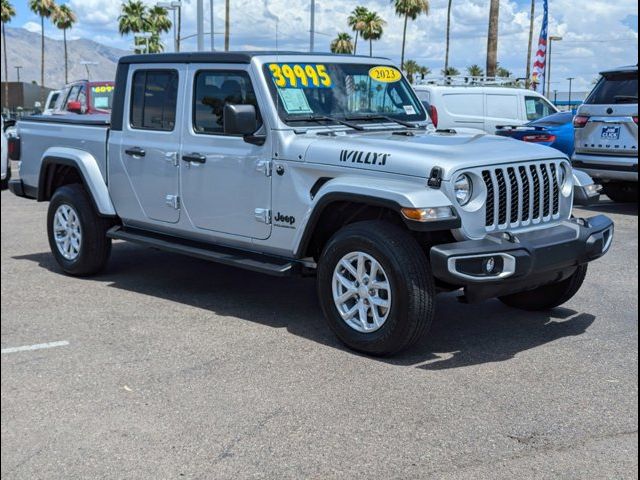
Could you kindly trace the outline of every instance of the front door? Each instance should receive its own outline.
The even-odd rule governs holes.
[[[181,197],[185,211],[193,225],[199,229],[257,239],[267,239],[271,232],[270,216],[271,192],[270,164],[271,148],[269,139],[262,145],[249,144],[240,136],[225,135],[223,129],[223,110],[225,104],[253,104],[259,113],[255,91],[248,71],[235,65],[226,66],[198,65],[192,64],[188,72],[191,93],[187,96],[189,107],[184,109],[189,112],[180,155]],[[264,131],[264,125],[259,130]]]
[[[123,129],[125,133],[119,146],[119,159],[137,202],[137,209],[127,209],[133,212],[129,219],[144,223],[162,222],[175,223],[179,221],[180,209],[178,194],[179,185],[178,155],[180,136],[181,113],[177,107],[177,99],[180,85],[184,80],[186,70],[185,66],[154,65],[152,66],[139,66],[130,70],[128,84],[130,107],[126,114]]]

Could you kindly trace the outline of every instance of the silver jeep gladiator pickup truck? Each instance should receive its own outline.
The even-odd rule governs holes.
[[[587,263],[603,255],[611,245],[614,224],[604,215],[581,219],[571,217],[573,184],[570,161],[556,150],[484,134],[467,134],[429,129],[426,111],[399,70],[388,60],[365,57],[291,53],[247,52],[158,54],[123,57],[118,66],[112,117],[55,118],[33,117],[19,122],[13,153],[20,158],[20,178],[10,181],[14,194],[49,202],[47,226],[51,249],[62,270],[71,275],[91,275],[101,270],[109,257],[112,239],[120,239],[273,275],[315,274],[321,306],[331,328],[348,347],[374,355],[390,355],[415,343],[434,319],[435,293],[462,289],[468,303],[497,297],[512,308],[549,309],[569,300],[579,290],[587,271]]]

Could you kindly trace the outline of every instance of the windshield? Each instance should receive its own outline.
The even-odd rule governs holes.
[[[112,106],[114,87],[113,85],[105,84],[101,85],[91,85],[91,106],[93,109],[104,110],[111,110]]]
[[[423,107],[402,75],[395,67],[360,64],[336,63],[310,64],[271,63],[264,66],[264,71],[267,78],[272,80],[269,85],[273,100],[277,106],[280,117],[286,123],[311,123],[320,119],[330,120],[331,118],[356,121],[388,121],[392,119],[413,122],[425,121],[426,117]]]

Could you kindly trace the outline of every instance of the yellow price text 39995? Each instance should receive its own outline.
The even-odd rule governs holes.
[[[331,88],[332,82],[330,75],[327,72],[325,65],[319,64],[269,64],[269,68],[273,79],[277,87],[282,88]]]

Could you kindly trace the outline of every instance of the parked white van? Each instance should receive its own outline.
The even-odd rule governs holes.
[[[559,110],[539,93],[530,90],[518,88],[486,86],[451,86],[429,85],[415,85],[414,89],[418,97],[428,109],[433,123],[439,129],[468,128],[494,134],[498,125],[521,125],[557,112]]]

